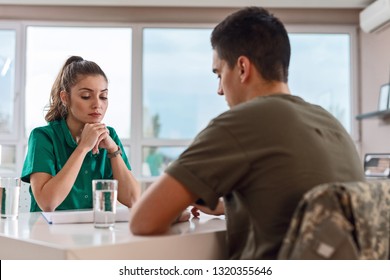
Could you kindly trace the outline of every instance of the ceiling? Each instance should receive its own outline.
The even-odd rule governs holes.
[[[257,6],[261,6],[269,8],[360,8],[358,9],[364,8],[375,0],[0,0],[0,5],[40,5],[83,6],[127,6],[160,7],[230,7]]]

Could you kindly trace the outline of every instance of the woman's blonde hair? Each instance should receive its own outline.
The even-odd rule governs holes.
[[[72,88],[79,80],[81,76],[100,75],[104,77],[106,81],[108,81],[106,75],[98,65],[94,62],[85,60],[79,56],[72,56],[67,59],[61,70],[57,76],[55,80],[51,90],[49,104],[47,107],[47,112],[44,119],[48,122],[67,118],[68,112],[67,107],[61,102],[60,92],[64,91],[68,94],[70,94]]]

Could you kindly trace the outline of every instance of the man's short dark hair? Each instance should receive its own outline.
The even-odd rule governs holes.
[[[245,56],[249,58],[264,79],[271,81],[278,81],[287,82],[288,78],[288,70],[290,58],[290,44],[287,32],[282,22],[263,8],[257,7],[249,7],[240,10],[230,15],[217,25],[213,31],[211,37],[211,44],[213,48],[217,53],[220,59],[226,60],[230,68],[233,68],[239,56]]]

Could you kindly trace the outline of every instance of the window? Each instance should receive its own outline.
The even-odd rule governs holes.
[[[15,30],[0,30],[0,89],[2,102],[1,100],[0,105],[0,133],[11,133],[14,126],[14,101],[13,103],[15,92],[14,88],[15,80],[15,63],[16,41],[16,34]]]
[[[0,95],[1,99],[0,106],[0,175],[11,176],[17,172],[16,159],[16,141],[18,128],[17,124],[18,122],[17,109],[17,104],[14,100],[19,100],[16,87],[16,73],[17,33],[17,29],[13,26],[0,25]]]
[[[175,146],[171,140],[175,140],[177,144],[188,146],[188,140],[193,139],[207,124],[211,119],[228,109],[224,98],[217,95],[218,82],[211,69],[212,53],[209,39],[212,29],[178,28],[146,28],[143,32],[143,118],[143,138],[157,140],[156,144],[165,145],[170,144]],[[143,146],[142,176],[159,176],[169,164],[185,149],[179,146],[169,147]]]
[[[16,154],[15,145],[0,145],[0,174],[1,174],[5,176],[13,176],[16,170]]]
[[[124,138],[130,138],[131,98],[131,29],[110,27],[103,28],[95,27],[56,27],[28,26],[27,31],[26,74],[26,137],[34,127],[46,125],[44,118],[45,112],[44,110],[48,103],[51,87],[57,75],[67,58],[73,55],[81,56],[85,59],[96,62],[104,71],[109,81],[109,107],[104,120],[107,125],[112,125],[120,136]]]
[[[176,159],[177,159],[180,154],[184,151],[184,147],[178,147],[151,146],[147,147],[143,147],[143,153],[142,177],[158,176],[162,174],[167,166]]]
[[[219,97],[217,93],[217,80],[211,69],[212,52],[209,39],[212,29],[198,29],[148,28],[144,30],[143,71],[143,106],[144,110],[143,135],[147,138],[174,139],[191,139],[213,118],[228,108],[223,98]]]
[[[352,132],[351,123],[351,84],[350,80],[351,70],[350,34],[329,34],[307,33],[303,34],[291,33],[289,35],[291,43],[292,53],[290,66],[289,85],[293,95],[297,95],[309,102],[320,105],[331,113],[341,122],[348,132]]]
[[[217,95],[218,80],[212,72],[212,52],[210,44],[210,34],[213,26],[174,24],[170,25],[145,23],[121,25],[91,23],[81,25],[48,22],[39,24],[18,23],[16,27],[6,28],[0,24],[0,74],[0,87],[2,101],[0,107],[0,176],[5,174],[20,175],[25,155],[25,149],[30,131],[37,126],[46,125],[44,117],[52,83],[68,56],[78,55],[98,63],[106,73],[109,80],[109,108],[104,121],[115,128],[123,143],[136,177],[148,180],[161,174],[170,163],[177,158],[211,119],[228,109],[224,98]],[[292,93],[323,107],[335,115],[352,135],[357,134],[351,124],[354,108],[351,93],[354,89],[353,53],[356,48],[356,35],[351,27],[328,27],[289,26],[292,49],[289,82]],[[25,69],[24,75],[18,74],[18,69]],[[18,52],[26,56],[21,58],[17,57]],[[16,108],[23,108],[18,115]],[[21,51],[16,47],[22,43]]]

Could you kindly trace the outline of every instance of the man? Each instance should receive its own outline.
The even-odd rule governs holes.
[[[343,182],[364,180],[360,159],[351,138],[339,122],[321,107],[307,103],[299,97],[291,95],[287,84],[290,49],[288,35],[282,23],[265,9],[252,7],[235,12],[214,28],[211,38],[213,50],[213,72],[220,78],[218,94],[224,96],[231,109],[216,118],[198,135],[190,146],[143,195],[133,208],[130,227],[134,234],[148,235],[164,233],[183,210],[196,202],[203,204],[211,209],[195,205],[206,212],[220,214],[224,212],[227,218],[227,238],[230,259],[275,259],[289,225],[292,214],[303,194],[316,185],[328,182]]]

